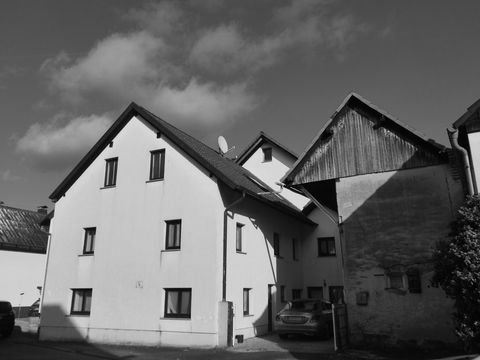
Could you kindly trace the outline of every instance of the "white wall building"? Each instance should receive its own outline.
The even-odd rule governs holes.
[[[293,249],[294,241],[301,250],[302,243],[317,225],[285,199],[272,193],[272,189],[255,175],[135,104],[131,104],[50,196],[55,202],[55,215],[51,224],[51,238],[40,328],[40,340],[87,340],[92,342],[164,345],[225,345],[237,335],[252,336],[263,333],[273,326],[273,317],[282,305],[280,285],[293,289],[303,289],[302,265]],[[233,303],[233,319],[231,329],[226,326],[227,314],[226,302]]]

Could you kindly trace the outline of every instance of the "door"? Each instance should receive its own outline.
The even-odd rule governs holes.
[[[273,284],[269,284],[268,287],[268,310],[267,308],[268,314],[268,332],[272,332],[273,330],[273,318],[274,314],[273,313],[274,309],[273,298],[274,294],[273,289],[274,285]]]

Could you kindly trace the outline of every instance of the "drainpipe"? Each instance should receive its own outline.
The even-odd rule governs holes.
[[[473,184],[470,164],[468,152],[465,148],[461,147],[458,142],[458,129],[447,129],[448,136],[451,144],[453,148],[461,152],[462,156],[467,186],[468,195],[474,195]]]
[[[222,289],[222,301],[226,301],[226,285],[227,265],[227,243],[228,236],[227,225],[228,217],[227,212],[242,201],[244,200],[245,196],[245,191],[242,191],[241,197],[237,199],[226,207],[224,211],[223,237],[223,266]]]

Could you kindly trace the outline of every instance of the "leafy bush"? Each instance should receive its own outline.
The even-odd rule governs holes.
[[[434,271],[433,282],[439,284],[450,298],[455,299],[455,314],[456,332],[468,350],[478,348],[480,343],[480,198],[476,196],[470,196],[459,210],[459,216],[452,224],[452,230],[450,236],[450,241],[439,242],[434,253]]]

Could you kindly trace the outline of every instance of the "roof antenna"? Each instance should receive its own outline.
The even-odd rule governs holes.
[[[219,136],[217,142],[218,140],[218,145],[219,151],[222,156],[225,156],[226,153],[236,148],[234,146],[230,148],[229,149],[228,144],[226,140],[223,136]]]

